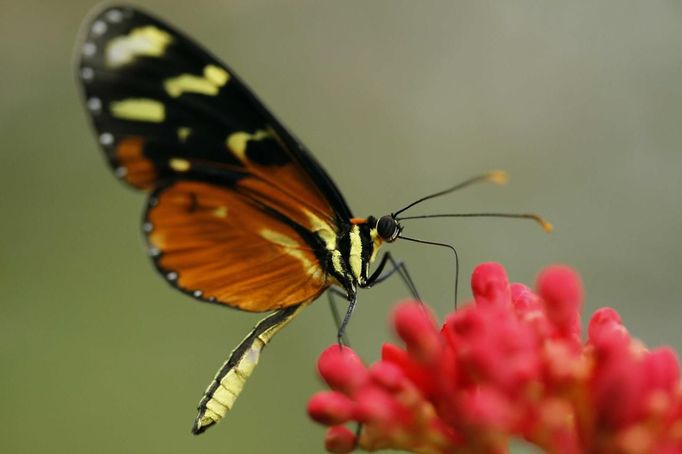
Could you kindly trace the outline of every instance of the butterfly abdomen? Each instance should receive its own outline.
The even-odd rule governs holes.
[[[222,419],[231,409],[242,390],[245,383],[252,373],[258,362],[262,351],[276,333],[288,323],[305,305],[298,306],[279,310],[259,322],[240,344],[233,350],[228,359],[220,369],[207,389],[198,407],[198,414],[192,428],[193,434],[199,434]]]

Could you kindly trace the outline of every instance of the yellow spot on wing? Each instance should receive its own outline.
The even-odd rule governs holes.
[[[227,140],[227,146],[240,160],[245,161],[246,143],[251,139],[251,135],[245,132],[237,132],[230,135]]]
[[[213,211],[213,215],[220,218],[226,218],[227,216],[228,211],[227,207],[223,206],[220,206]]]
[[[219,88],[211,83],[211,82],[201,77],[189,74],[184,74],[174,78],[165,80],[164,83],[164,87],[167,93],[172,97],[178,97],[184,93],[182,92],[190,92],[213,96],[217,94]]]
[[[315,214],[304,208],[304,212],[310,221],[310,230],[318,235],[322,239],[326,246],[326,249],[331,251],[336,249],[337,243],[336,233],[330,225],[322,220],[317,216]]]
[[[251,134],[242,131],[233,133],[227,138],[227,143],[228,149],[234,153],[241,161],[246,161],[246,150],[248,141],[253,140],[260,140],[271,137],[270,132],[263,130],[259,130]]]
[[[160,101],[144,98],[132,98],[119,101],[112,101],[109,107],[113,116],[118,118],[130,120],[153,122],[162,122],[165,118],[165,107]]]
[[[259,232],[261,236],[272,243],[279,245],[286,254],[300,261],[303,264],[305,271],[311,275],[316,275],[320,270],[320,268],[308,258],[297,241],[287,235],[268,229],[264,229]]]
[[[186,92],[196,93],[210,96],[214,96],[218,94],[220,88],[227,83],[229,76],[227,72],[221,68],[213,65],[207,65],[204,69],[203,77],[192,74],[182,74],[176,77],[171,78],[164,80],[164,87],[167,93],[172,97],[178,97]]]
[[[230,76],[224,69],[214,65],[207,65],[204,69],[204,77],[215,85],[217,86],[221,86],[225,85],[228,81]]]
[[[191,166],[190,162],[184,159],[178,158],[172,158],[169,162],[169,166],[174,170],[180,172],[184,172],[188,171],[191,167]]]
[[[187,138],[191,132],[191,129],[188,127],[181,127],[177,129],[177,134],[180,141],[185,142]]]
[[[163,55],[167,47],[172,41],[172,36],[168,33],[152,25],[132,29],[127,35],[114,38],[107,44],[105,52],[105,61],[107,66],[114,68],[122,66],[131,63],[139,56],[152,57],[159,57]]]
[[[264,229],[260,231],[261,236],[271,242],[282,246],[286,248],[298,248],[299,244],[297,241],[286,235],[272,230]]]

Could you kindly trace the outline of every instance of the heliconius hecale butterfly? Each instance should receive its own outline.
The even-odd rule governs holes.
[[[368,270],[383,242],[393,242],[403,230],[396,215],[417,203],[477,181],[501,179],[502,174],[493,172],[424,198],[395,213],[378,218],[354,218],[341,193],[312,155],[263,105],[232,70],[171,26],[141,11],[128,7],[108,7],[88,20],[77,69],[85,103],[100,144],[116,176],[133,187],[149,193],[143,225],[148,251],[158,271],[175,287],[198,300],[255,312],[271,311],[232,352],[204,394],[192,431],[197,434],[216,423],[228,412],[257,363],[262,349],[299,311],[333,285],[342,290],[350,305],[338,333],[341,337],[355,302],[358,288],[367,288],[394,272],[407,273],[387,252],[372,273]],[[514,217],[531,217],[535,215],[508,215]]]

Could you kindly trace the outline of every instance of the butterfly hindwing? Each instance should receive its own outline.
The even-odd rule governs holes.
[[[200,182],[180,181],[153,193],[143,226],[148,236],[149,247],[158,269],[175,286],[198,299],[225,304],[252,312],[267,311],[296,305],[316,298],[328,285],[324,271],[319,265],[324,248],[314,235],[283,217],[269,214],[267,210],[235,191]]]

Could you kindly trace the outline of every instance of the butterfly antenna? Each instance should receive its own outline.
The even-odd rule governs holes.
[[[423,197],[409,204],[403,208],[393,213],[394,217],[401,213],[414,206],[427,200],[445,195],[479,182],[492,182],[499,185],[506,184],[508,181],[508,175],[506,171],[500,170],[495,170],[473,177],[447,189]]]
[[[537,214],[531,213],[518,214],[514,213],[489,213],[455,213],[441,214],[421,215],[396,218],[397,221],[401,221],[415,219],[440,218],[451,217],[469,218],[478,217],[504,218],[521,219],[528,219],[533,221],[540,225],[545,232],[549,233],[553,231],[553,224]]]
[[[409,241],[424,244],[437,246],[444,247],[449,249],[453,252],[455,260],[455,273],[454,296],[454,303],[455,309],[457,309],[458,297],[458,292],[459,270],[460,267],[459,262],[459,256],[455,247],[449,244],[429,241],[399,235],[398,239],[399,238]]]

